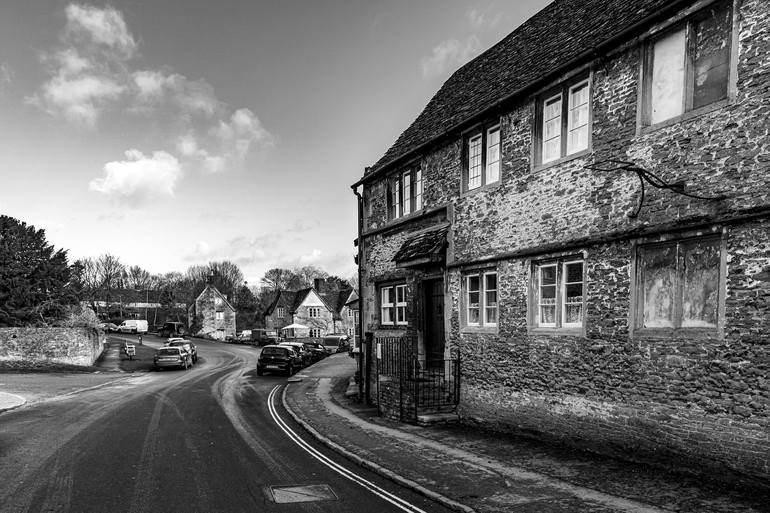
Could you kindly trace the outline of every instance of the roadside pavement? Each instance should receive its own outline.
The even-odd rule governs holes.
[[[323,443],[357,463],[436,500],[457,511],[487,513],[520,512],[558,513],[565,512],[616,512],[655,513],[662,512],[735,513],[770,512],[770,494],[719,487],[717,483],[666,472],[660,469],[605,458],[560,447],[549,446],[535,441],[487,432],[477,427],[458,424],[448,424],[423,427],[403,424],[378,417],[374,408],[363,406],[346,394],[356,363],[342,353],[326,359],[296,375],[285,389],[284,404],[295,419]]]

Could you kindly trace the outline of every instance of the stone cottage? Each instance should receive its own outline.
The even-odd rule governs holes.
[[[218,340],[224,340],[230,337],[234,337],[236,332],[236,310],[222,293],[213,285],[207,284],[188,311],[189,325],[193,326],[197,316],[201,326],[196,335],[209,337]]]
[[[360,200],[361,323],[370,340],[365,349],[366,395],[386,413],[398,410],[419,414],[420,397],[394,407],[386,382],[409,386],[419,370],[435,368],[434,379],[459,366],[456,412],[460,417],[500,429],[651,460],[673,459],[692,468],[729,470],[738,476],[767,480],[770,471],[770,169],[770,1],[556,0],[497,44],[455,72],[378,162],[353,186]],[[407,348],[397,366],[385,363],[394,340]]]

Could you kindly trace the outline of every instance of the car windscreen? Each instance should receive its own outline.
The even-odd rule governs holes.
[[[273,355],[284,356],[287,354],[288,350],[283,348],[273,347],[265,347],[262,352],[263,355]]]
[[[340,339],[336,337],[329,337],[323,339],[323,344],[326,345],[336,345],[339,343]]]
[[[174,356],[178,356],[180,351],[176,348],[162,348],[157,351],[157,355],[165,356],[169,355]]]

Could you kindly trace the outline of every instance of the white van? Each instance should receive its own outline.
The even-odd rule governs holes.
[[[118,331],[122,333],[148,333],[148,324],[147,320],[124,320],[118,328],[117,332]]]

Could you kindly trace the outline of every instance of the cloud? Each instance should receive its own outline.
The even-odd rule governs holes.
[[[126,23],[122,12],[110,6],[100,7],[71,2],[65,9],[66,24],[55,47],[39,56],[48,78],[25,101],[55,117],[60,117],[81,128],[92,129],[101,123],[107,111],[149,117],[168,146],[175,146],[182,166],[197,167],[203,172],[218,173],[241,166],[248,155],[256,149],[270,147],[274,138],[249,108],[233,108],[218,98],[213,86],[203,78],[191,79],[166,67],[155,69],[136,66],[140,58],[137,42]],[[90,189],[102,191],[103,185],[94,188],[93,183],[106,178],[100,178],[91,182]],[[3,74],[0,68],[0,88]]]
[[[481,49],[481,42],[475,34],[462,41],[455,39],[449,39],[438,44],[433,50],[431,56],[425,57],[421,60],[422,72],[424,78],[431,78],[444,75],[464,64],[479,53]]]
[[[157,197],[164,196],[169,197],[173,196],[175,186],[182,174],[181,165],[175,157],[163,151],[156,151],[149,157],[134,148],[125,152],[126,160],[110,162],[104,165],[104,177],[93,179],[89,184],[89,189],[112,197],[119,203],[131,206],[137,206]]]
[[[128,30],[122,13],[113,8],[108,6],[103,9],[96,7],[78,4],[70,4],[65,10],[67,21],[66,34],[76,40],[84,39],[89,43],[106,47],[126,57],[131,57],[135,53],[137,45],[132,35]]]
[[[467,16],[472,30],[477,31],[486,30],[493,28],[499,24],[502,18],[502,14],[498,12],[497,14],[490,16],[489,9],[481,12],[474,8],[468,9]]]
[[[298,259],[301,266],[316,264],[315,263],[319,262],[323,254],[321,250],[314,248],[311,253],[302,255]]]
[[[7,63],[3,62],[4,63],[0,63],[0,94],[5,90],[6,86],[12,82],[14,78],[14,74],[12,69]]]

